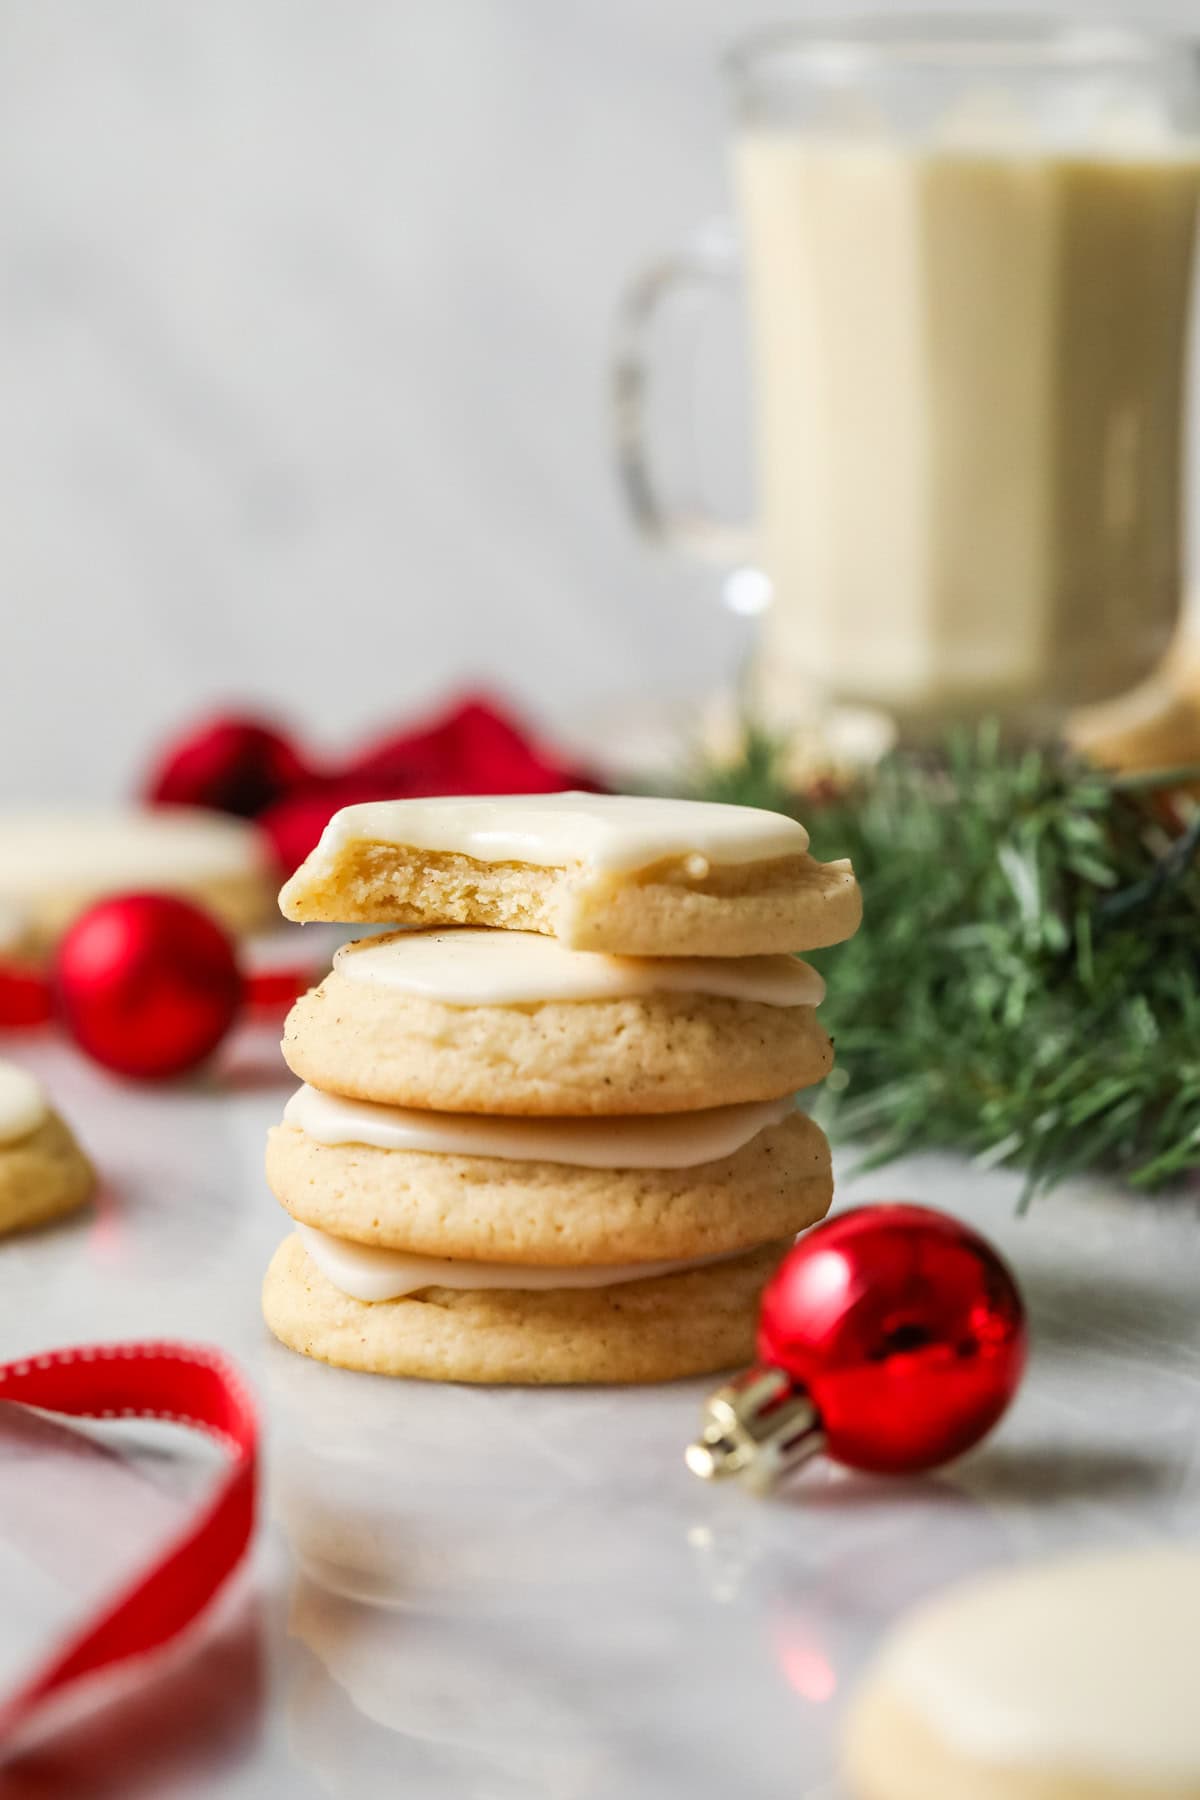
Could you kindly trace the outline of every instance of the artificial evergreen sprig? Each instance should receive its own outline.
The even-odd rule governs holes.
[[[838,1048],[837,1078],[819,1105],[836,1135],[865,1142],[872,1165],[910,1151],[944,1146],[1025,1171],[1027,1197],[1071,1175],[1103,1170],[1152,1190],[1200,1167],[1200,814],[1183,783],[1198,771],[1112,777],[1062,751],[1006,749],[993,727],[953,737],[939,755],[894,754],[852,786],[791,792],[770,741],[753,733],[738,765],[705,771],[697,787],[705,796],[771,807],[803,816],[819,857],[851,856],[865,893],[865,924],[851,943],[814,956],[830,980],[824,1017]]]

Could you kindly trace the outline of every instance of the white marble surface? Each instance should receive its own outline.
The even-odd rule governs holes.
[[[115,1083],[48,1040],[9,1044],[44,1073],[104,1170],[102,1198],[91,1216],[0,1246],[0,1357],[92,1338],[168,1332],[221,1343],[249,1373],[265,1414],[268,1482],[255,1569],[193,1654],[140,1698],[54,1741],[0,1782],[6,1800],[156,1796],[273,1800],[413,1794],[423,1800],[730,1800],[839,1800],[834,1745],[842,1704],[881,1627],[901,1609],[967,1570],[1026,1559],[1056,1545],[1200,1535],[1200,1219],[1195,1191],[1154,1202],[1091,1189],[1059,1195],[1016,1218],[1013,1182],[931,1157],[843,1185],[839,1199],[908,1195],[959,1210],[993,1234],[1017,1267],[1033,1310],[1035,1354],[1021,1399],[989,1444],[950,1473],[909,1483],[882,1483],[815,1466],[789,1491],[766,1503],[695,1483],[680,1459],[707,1383],[634,1391],[490,1391],[391,1383],[310,1365],[269,1341],[258,1317],[257,1285],[283,1224],[260,1176],[262,1137],[288,1092],[269,1033],[235,1043],[217,1080],[152,1092]],[[0,1413],[0,1683],[7,1684],[100,1584],[139,1557],[208,1473],[203,1452],[162,1432],[85,1442],[51,1423]]]

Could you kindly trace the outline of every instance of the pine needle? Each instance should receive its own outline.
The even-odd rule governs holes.
[[[739,765],[703,772],[691,791],[801,815],[821,859],[851,856],[865,894],[865,924],[851,943],[812,956],[830,981],[823,1017],[836,1041],[840,1079],[822,1094],[817,1111],[837,1136],[865,1142],[872,1165],[935,1146],[1024,1171],[1027,1199],[1071,1176],[1104,1171],[1153,1190],[1200,1168],[1200,811],[1181,789],[1195,769],[1123,780],[1058,751],[1010,752],[989,726],[951,738],[939,756],[893,755],[857,786],[801,796],[789,789],[770,741],[754,735]]]

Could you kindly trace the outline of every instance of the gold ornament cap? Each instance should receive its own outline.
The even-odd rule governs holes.
[[[701,1436],[685,1450],[685,1460],[692,1473],[707,1481],[736,1475],[755,1491],[766,1492],[781,1476],[824,1448],[824,1436],[815,1406],[805,1392],[797,1391],[788,1375],[780,1368],[754,1367],[713,1393],[706,1403]]]

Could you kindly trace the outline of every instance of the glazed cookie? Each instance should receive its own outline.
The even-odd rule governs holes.
[[[209,908],[233,932],[260,929],[272,916],[271,870],[262,835],[252,823],[198,808],[164,807],[78,814],[20,813],[0,817],[0,911],[21,920],[23,950],[47,951],[80,912],[104,896],[122,892],[157,891],[179,894]]]
[[[1106,1800],[1200,1800],[1200,1714],[1195,1701],[1194,1656],[1195,1622],[1200,1610],[1200,1552],[1176,1547],[1077,1555],[968,1582],[923,1607],[892,1632],[848,1715],[845,1759],[854,1800]]]
[[[262,1296],[268,1326],[289,1348],[347,1369],[436,1380],[524,1384],[652,1382],[711,1372],[746,1361],[752,1356],[759,1295],[788,1245],[776,1242],[731,1259],[640,1279],[628,1278],[597,1287],[493,1288],[477,1291],[435,1284],[391,1300],[361,1301],[341,1290],[316,1266],[297,1233],[285,1240],[269,1267]]]
[[[39,1224],[78,1208],[88,1199],[94,1183],[93,1171],[66,1124],[52,1109],[41,1086],[28,1072],[9,1062],[0,1062],[0,1234]]]
[[[849,862],[819,863],[808,854],[808,833],[787,816],[739,806],[638,797],[570,793],[496,798],[405,800],[347,807],[329,822],[319,844],[280,892],[280,907],[289,919],[503,927],[554,935],[573,948],[635,956],[738,956],[783,953],[837,943],[855,932],[862,904]]]
[[[345,1101],[305,1086],[287,1105],[283,1123],[268,1134],[268,1185],[293,1218],[340,1238],[432,1256],[563,1267],[725,1254],[795,1233],[824,1216],[832,1195],[829,1148],[821,1130],[787,1100],[652,1117],[523,1120],[420,1112]]]
[[[813,1010],[825,991],[818,973],[792,957],[634,959],[571,951],[539,934],[469,930],[400,933],[342,947],[325,982],[296,1002],[285,1027],[282,1052],[294,1074],[318,1087],[358,1099],[436,1110],[529,1115],[650,1114],[777,1097],[822,1080],[832,1064],[833,1049]]]

